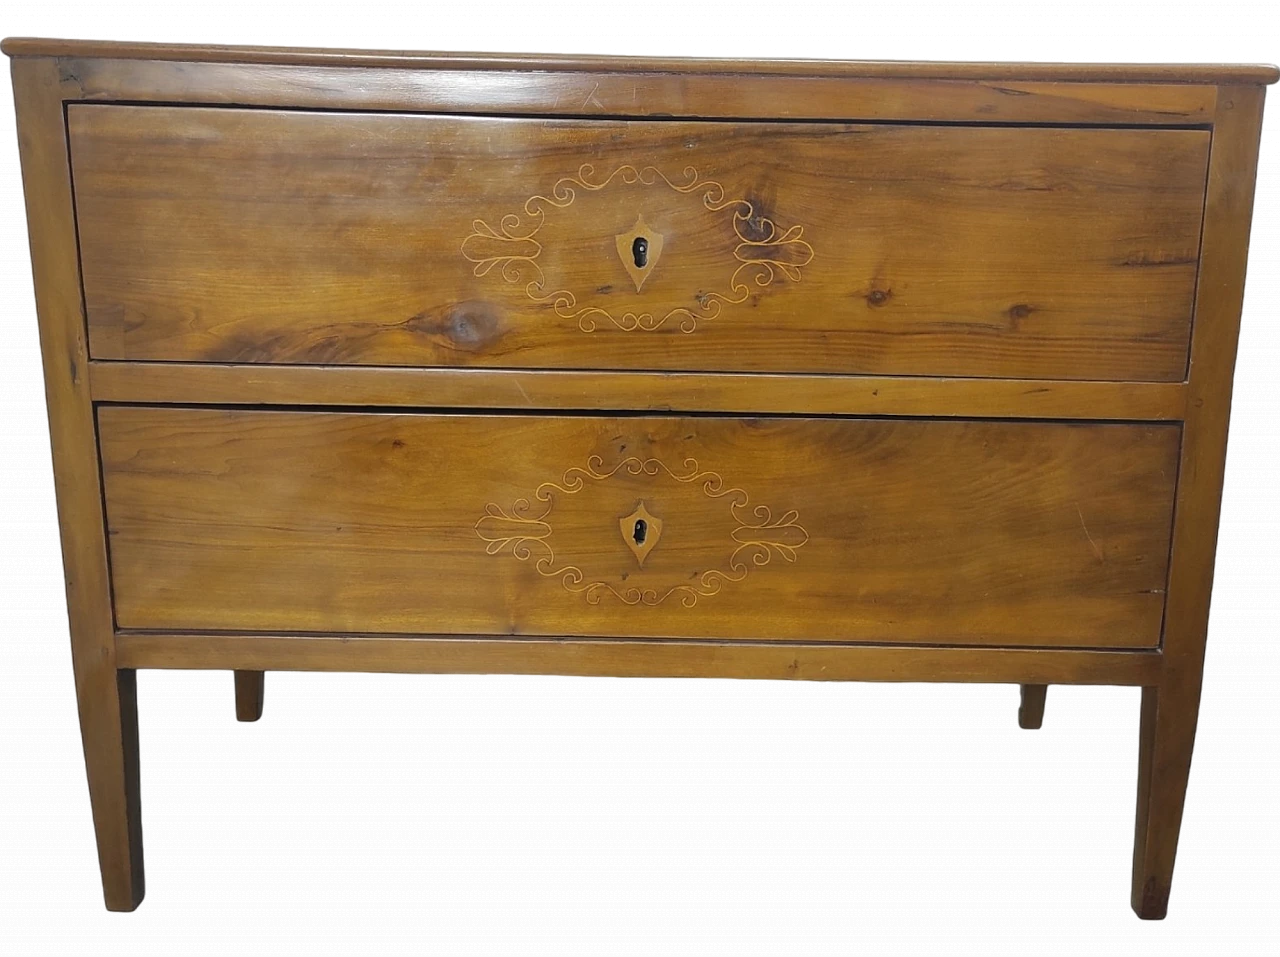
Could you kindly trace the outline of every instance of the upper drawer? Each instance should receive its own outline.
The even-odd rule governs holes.
[[[91,352],[96,358],[234,362],[806,372],[1178,381],[1186,370],[1209,136],[1200,130],[553,120],[72,104],[69,127]]]

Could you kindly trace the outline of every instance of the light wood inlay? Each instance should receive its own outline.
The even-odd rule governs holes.
[[[600,456],[591,456],[585,467],[571,467],[560,480],[541,483],[530,498],[520,497],[508,509],[490,502],[474,528],[491,555],[505,554],[532,564],[539,574],[556,580],[570,593],[583,595],[589,604],[599,604],[607,594],[628,605],[658,605],[675,596],[683,607],[693,607],[700,598],[718,594],[725,586],[744,581],[752,567],[765,567],[775,558],[794,563],[797,551],[811,539],[794,508],[775,518],[769,505],[751,505],[749,493],[739,487],[728,487],[720,474],[700,468],[695,458],[686,458],[678,471],[657,458],[626,457],[606,470]],[[655,586],[620,583],[592,579],[590,573],[558,556],[550,542],[554,531],[549,519],[560,497],[581,492],[589,482],[605,482],[619,475],[665,479],[698,487],[708,498],[725,500],[734,524],[724,543],[729,555],[720,566],[697,572],[694,581]],[[643,502],[620,520],[625,543],[642,565],[665,524],[651,515]],[[640,530],[654,525],[654,539],[642,539]]]
[[[598,180],[593,165],[585,163],[574,176],[560,177],[547,195],[535,195],[523,203],[523,220],[519,212],[503,215],[497,229],[482,219],[474,220],[471,233],[462,243],[462,253],[478,278],[492,274],[522,289],[531,302],[552,304],[556,317],[574,321],[582,332],[595,332],[603,323],[625,332],[661,330],[669,321],[687,335],[695,332],[699,324],[717,318],[725,307],[744,304],[753,293],[783,279],[800,282],[802,268],[813,261],[814,249],[803,238],[803,225],[780,229],[773,220],[758,214],[752,201],[726,198],[724,187],[701,176],[695,167],[685,167],[681,181],[675,181],[656,167],[624,165]],[[696,307],[674,306],[667,310],[618,312],[596,305],[579,305],[579,295],[547,278],[538,262],[543,246],[537,239],[550,210],[569,208],[580,191],[600,192],[615,184],[666,187],[680,194],[692,194],[709,213],[728,211],[733,234],[724,251],[732,270],[722,291],[690,290],[687,297],[696,301]],[[631,229],[615,237],[617,252],[639,293],[665,247],[665,237],[644,223],[644,195],[634,200],[641,211]],[[642,264],[632,259],[637,239],[644,244],[642,253],[649,262]]]

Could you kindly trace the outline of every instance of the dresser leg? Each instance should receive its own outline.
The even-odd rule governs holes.
[[[1042,725],[1048,685],[1036,684],[1022,684],[1020,688],[1021,700],[1018,715],[1019,726],[1024,729],[1039,729]]]
[[[262,716],[264,693],[264,671],[246,671],[236,670],[234,674],[236,710],[237,721],[246,722],[255,722]]]
[[[77,692],[84,752],[106,909],[113,911],[133,911],[141,902],[145,893],[140,806],[138,731],[136,703],[136,671],[94,668],[93,673],[79,676]]]
[[[1199,676],[1190,687],[1179,687],[1176,682],[1167,680],[1162,687],[1144,687],[1142,691],[1137,812],[1131,900],[1133,909],[1143,919],[1163,919],[1166,914],[1190,768],[1199,700]]]

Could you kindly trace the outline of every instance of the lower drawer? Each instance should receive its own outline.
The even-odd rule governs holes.
[[[116,618],[121,629],[650,637],[947,643],[1020,646],[1153,647],[1160,641],[1179,437],[1178,425],[935,420],[427,414],[218,410],[113,406],[98,411]]]

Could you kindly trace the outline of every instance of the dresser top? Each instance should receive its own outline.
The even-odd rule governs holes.
[[[850,61],[803,59],[768,59],[754,60],[394,51],[375,51],[147,43],[29,38],[8,38],[0,46],[11,57],[39,56],[298,65],[305,66],[391,67],[404,69],[586,72],[738,74],[864,78],[1046,81],[1131,83],[1270,84],[1280,79],[1280,68],[1263,64],[1107,64],[1057,63],[880,61]]]

